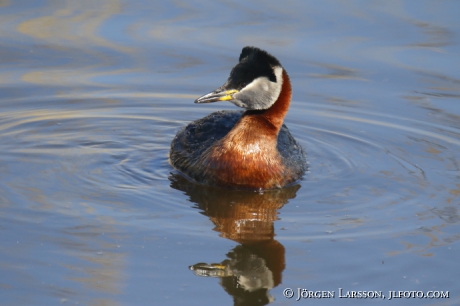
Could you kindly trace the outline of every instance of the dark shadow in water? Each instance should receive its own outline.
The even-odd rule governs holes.
[[[219,263],[198,263],[189,267],[197,276],[214,277],[220,278],[220,283],[224,290],[233,297],[234,305],[265,305],[273,301],[273,297],[269,294],[269,290],[279,285],[282,279],[282,273],[285,267],[285,250],[283,245],[274,239],[274,223],[277,219],[278,210],[291,199],[295,197],[300,186],[296,185],[278,190],[272,190],[262,193],[251,191],[240,191],[228,190],[195,184],[176,174],[172,174],[170,178],[172,188],[183,191],[203,214],[209,217],[216,227],[213,229],[220,232],[220,236],[234,241],[240,244],[226,254],[227,258]]]

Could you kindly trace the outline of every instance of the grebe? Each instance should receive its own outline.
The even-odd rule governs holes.
[[[178,132],[171,144],[170,163],[191,180],[204,184],[235,189],[269,189],[280,188],[299,180],[307,169],[306,156],[301,146],[296,142],[283,122],[290,104],[292,91],[288,75],[277,59],[265,51],[254,47],[243,47],[238,64],[231,70],[229,78],[223,86],[197,99],[194,103],[207,103],[221,101],[228,101],[247,110],[243,111],[218,111],[191,123]]]

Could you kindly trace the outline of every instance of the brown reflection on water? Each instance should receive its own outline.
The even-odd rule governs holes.
[[[429,23],[424,21],[414,20],[409,20],[410,24],[411,23],[422,31],[426,38],[426,40],[424,41],[409,45],[409,46],[438,48],[443,47],[454,44],[455,36],[453,32],[448,29],[444,27]]]
[[[265,305],[274,300],[269,291],[280,284],[282,279],[282,273],[285,267],[285,247],[275,239],[274,223],[278,218],[278,210],[291,199],[295,197],[300,186],[296,185],[278,190],[266,191],[262,193],[251,191],[234,191],[198,185],[190,182],[179,175],[171,175],[171,187],[185,192],[189,197],[190,201],[196,203],[202,214],[208,216],[215,226],[214,230],[220,233],[221,237],[233,240],[239,244],[226,254],[227,258],[218,263],[198,263],[189,267],[196,275],[208,277],[219,277],[221,285],[227,293],[233,297],[234,305]]]
[[[456,205],[458,203],[451,203],[451,199],[447,199],[448,204],[449,206],[433,208],[427,211],[419,212],[417,215],[420,221],[424,221],[439,218],[444,223],[431,226],[424,226],[419,228],[413,232],[407,233],[401,233],[396,236],[403,237],[400,243],[404,246],[404,250],[396,250],[387,252],[387,256],[393,256],[405,253],[414,253],[424,257],[433,257],[436,253],[435,249],[441,247],[450,245],[455,242],[460,241],[460,234],[454,228],[460,224],[460,212]],[[454,190],[454,197],[456,192],[460,192],[460,184],[458,184],[459,190]],[[425,237],[422,243],[420,237]]]
[[[315,78],[339,79],[347,80],[351,80],[368,81],[364,76],[363,72],[353,68],[330,64],[320,63],[313,63],[313,65],[320,67],[328,71],[324,73],[309,73],[309,76]]]
[[[84,0],[79,2],[69,1],[51,1],[46,8],[55,8],[51,13],[47,12],[42,16],[26,20],[19,24],[17,28],[18,32],[43,41],[52,44],[60,45],[64,42],[77,46],[93,45],[105,47],[123,52],[128,52],[130,48],[118,45],[98,35],[97,30],[106,20],[121,11],[121,5],[119,1],[105,0],[96,2]]]
[[[125,267],[125,254],[111,251],[109,251],[117,248],[117,246],[108,242],[99,244],[98,246],[92,246],[94,238],[109,233],[114,229],[109,225],[104,225],[100,226],[79,226],[65,229],[66,234],[73,238],[77,238],[73,243],[68,239],[58,242],[63,248],[76,253],[77,257],[90,264],[80,267],[68,264],[64,265],[69,269],[84,272],[84,276],[71,278],[73,280],[83,284],[90,289],[105,293],[116,294],[121,293],[121,284],[124,277],[121,267]]]
[[[18,76],[10,73],[1,77],[8,79],[17,79],[16,82],[23,82],[44,85],[73,85],[77,84],[98,85],[93,83],[95,78],[105,76],[139,72],[141,68],[132,69],[124,68],[118,69],[114,67],[119,60],[118,55],[123,54],[131,54],[135,50],[131,47],[122,45],[112,41],[103,36],[101,29],[110,19],[122,12],[122,4],[118,1],[105,0],[96,2],[84,0],[79,2],[67,1],[48,1],[47,5],[23,12],[27,19],[18,18],[10,21],[12,32],[18,36],[33,42],[33,46],[17,60],[27,69]]]

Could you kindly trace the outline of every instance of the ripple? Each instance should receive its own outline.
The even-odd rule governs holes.
[[[312,104],[300,109],[295,103],[286,122],[293,135],[306,149],[310,168],[300,183],[302,187],[296,196],[304,203],[301,207],[295,201],[282,209],[282,219],[296,230],[290,235],[288,230],[281,233],[285,239],[344,239],[408,231],[414,222],[406,222],[394,227],[387,227],[388,218],[414,219],[414,210],[425,205],[432,194],[439,194],[440,184],[449,189],[450,180],[458,173],[458,169],[447,174],[441,168],[449,158],[455,165],[460,141],[454,136],[458,129],[414,119],[353,109]],[[11,161],[32,163],[30,171],[46,172],[43,178],[58,176],[68,183],[79,187],[81,192],[99,190],[97,198],[132,197],[134,192],[141,201],[156,198],[161,200],[161,205],[175,206],[182,213],[190,213],[172,197],[166,197],[169,175],[172,169],[168,162],[169,144],[180,127],[221,107],[221,105],[183,110],[181,99],[188,99],[189,95],[122,93],[104,91],[82,94],[70,94],[50,100],[49,109],[42,103],[42,109],[5,111],[0,116],[0,148],[4,157]],[[416,155],[409,149],[416,145],[416,152],[427,152],[424,156]],[[79,102],[70,105],[68,98]],[[442,130],[449,131],[450,135],[440,134]],[[67,109],[60,109],[59,105],[65,105]],[[357,226],[366,231],[356,231]],[[429,148],[436,145],[436,151]],[[144,222],[148,226],[149,217]]]
[[[65,110],[47,109],[4,112],[0,118],[1,146],[2,154],[13,160],[32,160],[38,163],[48,163],[53,159],[60,168],[72,169],[74,176],[79,178],[84,185],[98,184],[103,189],[109,186],[113,188],[126,188],[141,189],[152,185],[155,180],[166,180],[170,170],[167,164],[167,154],[175,123],[161,114],[169,110],[161,109],[156,109],[154,114],[150,108],[135,107],[129,109],[125,114],[123,107],[116,108],[99,105],[99,108],[72,110]]]
[[[297,196],[301,201],[294,201],[282,209],[281,217],[284,230],[277,234],[288,240],[312,241],[324,239],[333,240],[346,240],[364,236],[373,237],[385,234],[399,234],[412,232],[420,217],[426,215],[426,208],[435,205],[448,205],[452,197],[448,196],[459,173],[458,164],[460,140],[454,137],[460,130],[454,127],[405,117],[326,105],[309,104],[300,108],[294,103],[295,113],[287,118],[287,124],[291,132],[306,149],[309,162],[309,171],[301,183],[302,187]],[[449,131],[442,135],[440,131]]]

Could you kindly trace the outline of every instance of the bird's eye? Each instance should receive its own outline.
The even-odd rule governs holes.
[[[247,84],[245,82],[241,82],[243,83],[240,83],[240,89],[244,88],[244,86],[245,88]]]

